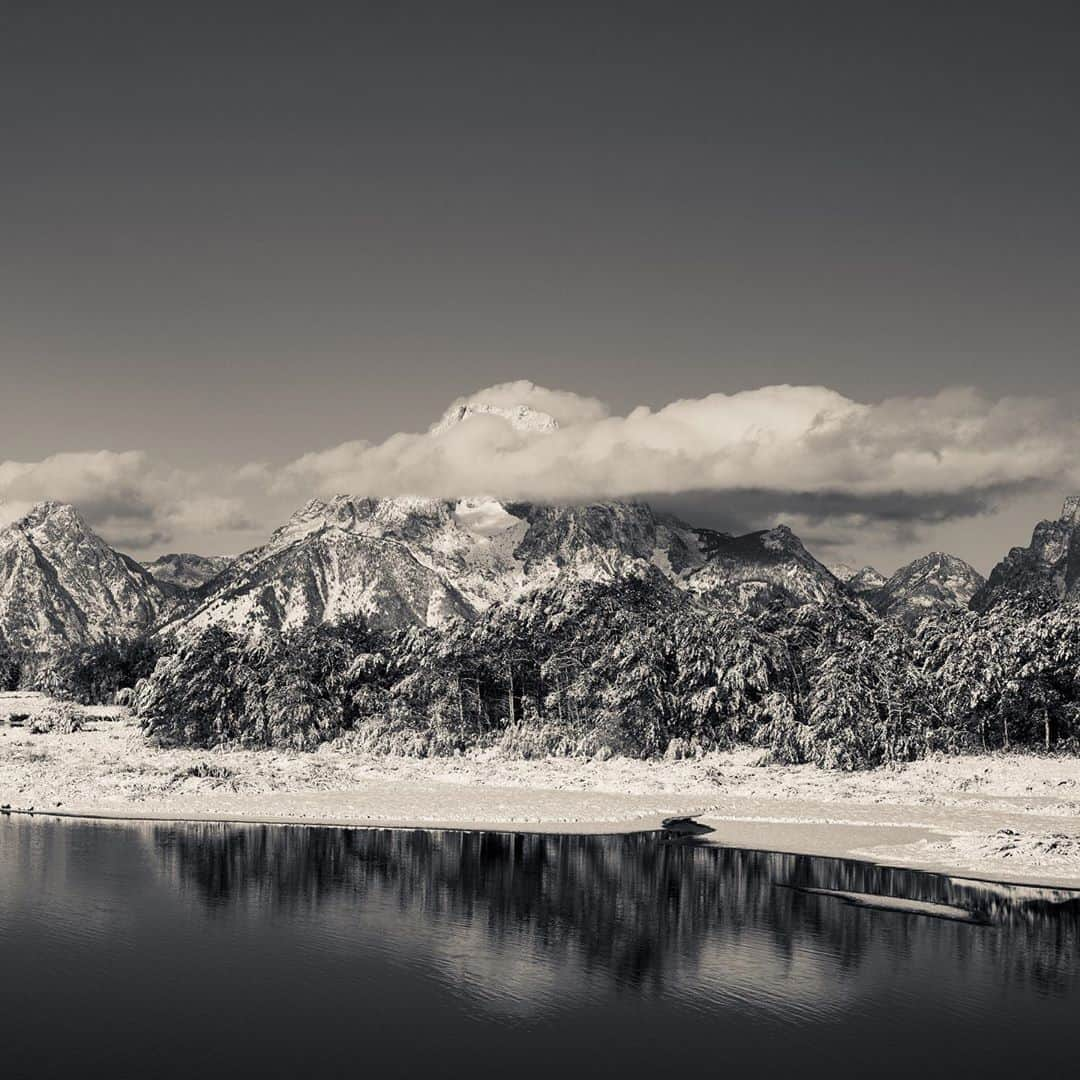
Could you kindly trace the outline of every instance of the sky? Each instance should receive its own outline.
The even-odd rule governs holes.
[[[14,517],[39,498],[74,501],[107,539],[142,557],[173,549],[231,553],[256,544],[307,498],[347,484],[352,493],[500,494],[548,498],[645,497],[696,522],[739,531],[789,521],[820,557],[892,568],[929,549],[952,550],[985,571],[1080,484],[1074,417],[1080,404],[1080,64],[1080,12],[1068,4],[924,3],[467,3],[87,3],[0,1],[0,517]],[[506,383],[527,403],[557,390],[562,427],[553,441],[484,422],[449,447],[425,432],[456,399],[504,398]]]

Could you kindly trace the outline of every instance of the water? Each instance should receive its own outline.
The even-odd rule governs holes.
[[[1071,1039],[1080,1006],[1080,900],[1065,893],[996,887],[857,863],[670,843],[655,835],[600,838],[186,825],[100,824],[0,818],[0,1075],[44,1078],[71,1075],[182,1077],[399,1075],[554,1076],[780,1075],[785,1072],[921,1077],[957,1074],[1034,1077],[1072,1074],[1077,1055]],[[881,894],[945,905],[946,918],[860,907],[806,888]]]

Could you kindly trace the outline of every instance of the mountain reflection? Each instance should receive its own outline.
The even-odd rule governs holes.
[[[496,978],[509,957],[530,967],[530,977],[547,985],[555,967],[572,969],[577,985],[656,992],[695,988],[716,997],[741,977],[763,997],[775,991],[788,1007],[799,992],[811,997],[842,972],[879,966],[883,975],[912,956],[947,955],[956,966],[985,965],[1050,995],[1080,989],[1080,898],[1070,893],[994,885],[854,862],[671,842],[656,834],[605,837],[206,825],[152,828],[153,849],[176,886],[194,892],[211,913],[252,906],[283,914],[335,912],[350,921],[383,922],[389,933],[410,939],[418,953],[434,949],[465,978]],[[861,911],[835,898],[803,892],[809,888],[899,897],[967,910],[979,926],[918,915]],[[475,972],[481,956],[500,958],[489,972]],[[529,995],[522,972],[514,969],[515,993]]]

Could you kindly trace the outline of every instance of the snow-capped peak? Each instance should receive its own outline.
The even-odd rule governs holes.
[[[550,433],[558,430],[559,425],[553,416],[524,404],[508,407],[480,401],[476,401],[452,406],[430,430],[431,435],[440,436],[477,415],[501,418],[515,430],[533,433]]]
[[[31,650],[46,650],[58,642],[85,643],[141,632],[151,626],[165,605],[166,597],[151,575],[136,563],[114,550],[86,524],[72,505],[51,501],[36,504],[26,515],[0,530],[0,637]]]
[[[967,607],[972,597],[984,583],[983,577],[964,560],[944,552],[934,551],[897,570],[873,596],[872,603],[880,614],[901,619],[911,625],[917,624],[926,615],[951,609],[962,609]]]
[[[885,576],[872,566],[867,565],[852,574],[846,581],[849,588],[856,593],[865,593],[874,591],[884,586],[887,580]]]
[[[69,504],[48,500],[35,504],[28,513],[15,523],[25,528],[34,528],[44,524],[50,523],[62,528],[86,528],[77,510]]]

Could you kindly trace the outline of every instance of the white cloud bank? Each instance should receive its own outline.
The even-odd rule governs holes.
[[[992,503],[1038,488],[1077,490],[1080,432],[1072,419],[1051,400],[1030,398],[990,399],[971,389],[948,390],[933,396],[859,403],[825,387],[784,385],[673,402],[659,409],[642,406],[621,417],[597,399],[520,382],[491,387],[453,402],[448,413],[473,402],[511,411],[520,405],[555,418],[558,430],[536,430],[490,412],[475,412],[441,432],[399,433],[379,443],[354,441],[303,456],[283,466],[228,465],[204,474],[167,467],[142,451],[62,453],[37,462],[0,461],[0,525],[44,498],[73,503],[110,541],[138,550],[160,549],[179,535],[212,551],[232,549],[227,538],[255,542],[310,495],[430,495],[450,498],[474,493],[546,501],[638,496],[673,501],[692,520],[697,506],[743,507],[732,519],[757,522],[780,515],[812,527],[822,543],[838,542],[867,527],[908,531],[985,512]]]
[[[252,528],[240,497],[213,488],[228,481],[228,472],[212,477],[167,467],[140,451],[99,451],[60,453],[36,462],[0,461],[0,527],[25,514],[37,501],[50,500],[75,505],[86,520],[111,542],[135,549],[146,549],[169,542],[177,533],[211,534]]]
[[[1005,491],[1031,483],[1071,483],[1079,440],[1073,423],[1048,400],[1011,398],[993,401],[970,389],[949,390],[926,398],[893,398],[872,405],[856,402],[824,387],[787,385],[676,401],[657,410],[639,406],[626,416],[613,416],[597,401],[518,382],[489,388],[454,403],[523,404],[551,413],[559,422],[559,430],[548,433],[517,429],[498,416],[476,415],[442,433],[397,434],[378,444],[357,441],[303,456],[286,467],[275,481],[281,490],[387,495],[405,492],[448,497],[476,491],[514,498],[571,499],[693,492],[761,491],[782,494],[842,493],[847,497],[971,495]]]

